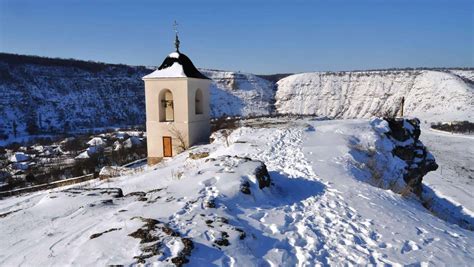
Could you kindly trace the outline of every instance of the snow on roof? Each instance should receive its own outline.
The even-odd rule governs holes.
[[[183,77],[187,77],[184,72],[182,65],[181,66],[178,62],[174,62],[172,66],[164,69],[159,70],[161,69],[156,70],[150,74],[143,77],[144,78],[170,78]]]
[[[158,78],[176,78],[183,77],[205,79],[210,79],[204,75],[197,69],[189,58],[185,55],[181,53],[177,52],[173,52],[168,55],[163,62],[159,68],[150,74],[143,77],[143,79]]]
[[[81,153],[77,156],[76,155],[76,159],[85,159],[90,158],[87,152],[88,151],[85,151]]]
[[[10,161],[13,162],[21,162],[30,160],[31,158],[30,156],[22,152],[16,152],[15,154],[11,156]]]
[[[93,146],[102,146],[106,143],[105,142],[101,137],[95,137],[93,138],[89,141],[87,143],[88,145]]]
[[[168,57],[173,58],[179,58],[179,53],[177,52],[173,52],[169,54]]]

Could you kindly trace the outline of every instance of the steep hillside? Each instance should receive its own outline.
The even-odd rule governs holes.
[[[41,133],[60,133],[92,128],[144,124],[145,119],[144,106],[144,86],[141,77],[152,72],[150,68],[72,60],[24,56],[0,53],[0,143],[4,140],[21,140],[22,136]],[[273,84],[252,74],[247,74],[209,70],[202,71],[214,80],[211,88],[212,116],[244,116],[269,114],[274,96]]]
[[[145,116],[143,112],[144,102],[144,92],[140,77],[150,72],[146,68],[68,60],[49,59],[30,57],[17,57],[10,55],[1,55],[0,60],[0,128],[6,135],[14,135],[16,125],[17,134],[45,132],[66,132],[83,128],[108,127],[106,126],[139,124],[144,122]]]
[[[273,111],[274,93],[274,87],[273,83],[258,77],[252,74],[211,70],[201,70],[202,73],[213,80],[211,87],[211,117],[234,116],[250,116],[267,115]]]
[[[333,73],[323,72],[296,74],[277,81],[276,106],[278,113],[307,114],[337,118],[366,118],[376,115],[390,115],[395,114],[400,110],[402,96],[405,98],[405,115],[416,116],[423,120],[432,121],[455,120],[472,120],[474,115],[474,87],[471,81],[474,71],[448,71],[409,70],[405,71],[378,71],[356,72],[343,72]]]
[[[424,121],[473,120],[474,108],[474,70],[442,70],[436,71],[418,70],[366,71],[331,73],[327,72],[296,74],[281,79],[276,84],[252,74],[213,70],[200,70],[213,80],[211,88],[211,117],[268,115],[274,112],[296,114],[307,114],[337,118],[366,118],[376,115],[387,115],[394,114],[399,110],[401,98],[405,97],[405,114],[419,117]],[[145,124],[143,77],[153,71],[150,68],[64,59],[56,59],[0,53],[0,144],[15,141],[21,141],[24,137],[34,134],[61,133],[93,128]],[[268,76],[276,78],[287,74]]]

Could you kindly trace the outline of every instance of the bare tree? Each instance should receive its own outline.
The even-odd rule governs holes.
[[[231,130],[229,129],[225,129],[223,130],[222,131],[222,136],[224,137],[226,144],[227,147],[229,147],[229,137],[231,133]]]
[[[174,139],[177,141],[175,146],[178,150],[178,153],[180,153],[188,149],[189,148],[186,141],[187,135],[178,129],[177,129],[175,125],[171,125],[169,129],[169,131],[173,138]]]

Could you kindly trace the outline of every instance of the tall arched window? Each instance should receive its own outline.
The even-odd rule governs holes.
[[[167,89],[165,89],[160,92],[159,97],[159,116],[160,122],[173,121],[174,121],[174,107],[173,96],[171,91]]]
[[[195,96],[195,114],[203,114],[203,97],[201,89],[197,89]]]

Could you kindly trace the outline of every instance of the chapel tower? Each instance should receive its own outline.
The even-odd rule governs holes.
[[[145,85],[146,119],[148,164],[158,163],[164,157],[171,157],[181,152],[188,147],[196,144],[209,142],[210,130],[210,104],[209,87],[211,80],[199,72],[188,57],[179,51],[180,42],[176,31],[175,47],[176,51],[168,55],[157,70],[143,77]]]

